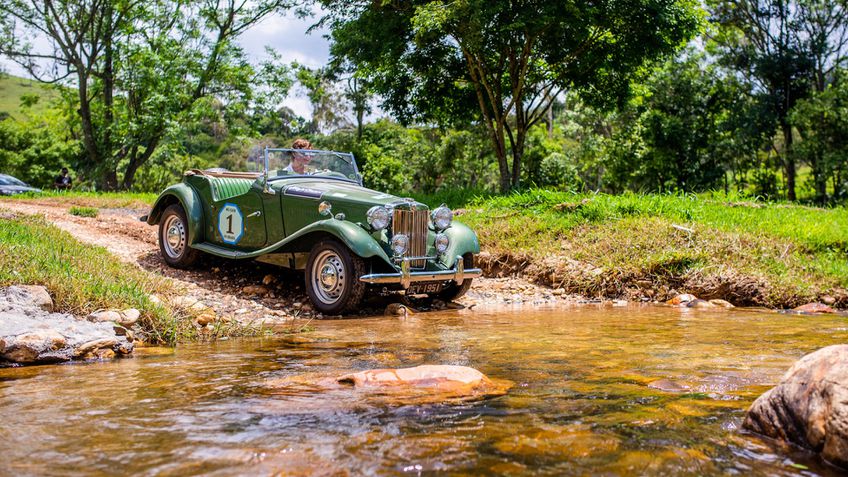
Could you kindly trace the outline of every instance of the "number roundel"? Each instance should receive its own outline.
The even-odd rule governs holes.
[[[244,217],[239,207],[235,204],[227,202],[221,208],[218,214],[218,231],[223,241],[228,244],[237,244],[241,239],[244,233]]]

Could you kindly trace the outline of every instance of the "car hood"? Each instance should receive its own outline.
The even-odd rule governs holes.
[[[317,200],[325,200],[332,203],[336,202],[354,204],[362,206],[410,204],[414,204],[421,209],[427,206],[410,199],[406,199],[393,195],[366,188],[354,183],[339,180],[312,178],[304,179],[289,179],[274,181],[273,188],[281,192],[283,196],[306,198],[311,198]]]
[[[9,185],[0,185],[0,195],[13,195],[28,192],[41,192],[40,189],[27,186]]]

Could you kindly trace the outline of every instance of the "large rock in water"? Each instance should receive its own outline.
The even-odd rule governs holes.
[[[834,345],[819,350],[805,356],[792,366],[778,385],[758,398],[747,412],[743,427],[759,434],[793,443],[820,453],[823,458],[838,466],[848,469],[848,345]]]
[[[410,368],[388,369],[375,369],[346,375],[339,378],[339,382],[348,382],[358,386],[393,386],[397,385],[416,386],[437,387],[446,383],[455,383],[465,385],[480,385],[490,381],[487,377],[475,369],[463,366],[449,365],[421,365]]]
[[[463,400],[502,395],[513,385],[508,381],[491,379],[473,368],[453,365],[422,365],[410,368],[368,370],[338,377],[338,382],[353,384],[356,388],[375,389],[381,392],[394,395],[401,401],[416,397],[420,394],[426,395],[430,401],[447,401],[457,399]]]

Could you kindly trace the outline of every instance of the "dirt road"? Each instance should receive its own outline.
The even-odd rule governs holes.
[[[197,300],[214,310],[218,316],[244,323],[275,325],[289,322],[296,317],[322,317],[314,313],[304,290],[302,273],[252,261],[225,260],[206,255],[200,265],[190,271],[169,268],[161,258],[157,242],[157,228],[137,220],[148,211],[136,209],[101,209],[97,218],[87,218],[70,215],[66,204],[35,200],[30,201],[0,201],[0,207],[28,215],[42,215],[50,222],[83,242],[104,247],[126,263],[171,280],[184,296]],[[484,306],[516,306],[574,302],[575,298],[558,294],[552,290],[534,285],[519,278],[482,278],[476,280],[472,290],[457,303],[463,307]],[[370,301],[362,310],[363,315],[383,314],[385,307],[393,301],[384,299]]]

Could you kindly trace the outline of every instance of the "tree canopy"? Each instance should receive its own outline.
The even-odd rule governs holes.
[[[563,1],[489,1],[485,0],[381,2],[324,0],[323,4],[329,13],[322,21],[332,29],[332,56],[349,61],[384,99],[384,105],[402,121],[434,121],[445,124],[473,119],[485,124],[498,160],[502,190],[519,185],[527,130],[543,119],[551,103],[563,90],[579,90],[597,104],[613,104],[627,94],[630,82],[647,63],[671,53],[694,35],[699,25],[698,4],[685,0]]]

